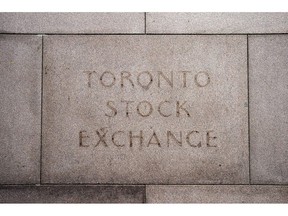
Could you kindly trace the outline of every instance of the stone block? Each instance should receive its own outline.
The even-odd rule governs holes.
[[[53,186],[0,186],[0,203],[144,203],[145,191],[144,186],[81,186],[77,185],[69,186],[60,186],[57,185]]]
[[[147,21],[146,26],[147,33],[176,34],[182,33],[189,34],[232,34],[277,33],[288,33],[288,13],[147,13],[146,18]]]
[[[179,186],[181,185],[173,186],[156,186],[147,186],[146,193],[146,197],[147,203],[288,203],[288,187],[286,186],[253,185],[201,185]]]
[[[247,36],[158,36],[150,35],[126,36],[101,35],[99,36],[44,36],[43,137],[43,166],[42,179],[44,183],[102,183],[147,184],[151,183],[180,184],[200,183],[199,184],[249,183],[248,142],[247,71]]]
[[[17,33],[56,34],[84,34],[107,33],[144,33],[145,22],[144,21],[144,13],[0,13],[0,33]]]
[[[42,38],[39,36],[0,35],[0,102],[1,100],[0,112],[0,184],[24,184],[39,183],[40,171],[41,116],[41,79],[42,57]]]
[[[288,182],[288,118],[288,75],[287,71],[288,65],[288,39],[287,35],[267,35],[263,36],[249,36],[249,83],[250,89],[249,93],[250,97],[250,128],[251,150],[251,181],[255,184],[287,184]]]

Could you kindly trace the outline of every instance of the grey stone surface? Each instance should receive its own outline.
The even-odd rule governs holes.
[[[145,190],[144,186],[80,186],[75,185],[71,186],[0,186],[0,203],[143,203],[145,195]]]
[[[35,183],[39,182],[40,141],[41,103],[41,81],[42,53],[42,38],[38,36],[16,36],[0,35],[0,104],[0,172],[0,184],[22,184]]]
[[[214,34],[247,33],[288,33],[288,13],[147,13],[147,25],[146,23],[147,33],[182,33],[205,34]]]
[[[203,184],[248,183],[247,78],[247,41],[246,36],[111,36],[44,36],[43,137],[43,163],[42,179],[44,183],[128,183],[138,184],[159,183],[178,184],[199,183]],[[186,74],[186,84],[183,75]],[[173,75],[173,88],[171,83]],[[124,101],[134,101],[129,103]]]
[[[63,33],[61,34],[70,33],[74,34],[79,33],[144,33],[144,13],[0,13],[0,33]]]
[[[288,65],[288,35],[274,35],[272,36],[249,36],[249,43],[250,93],[250,109],[251,125],[250,129],[251,137],[251,179],[252,183],[269,184],[287,184],[288,182],[288,119],[288,75],[287,71]]]
[[[146,191],[146,199],[147,203],[288,203],[288,186],[255,185],[190,185],[182,186],[178,185],[172,186],[160,186],[156,185],[154,186],[147,186]]]

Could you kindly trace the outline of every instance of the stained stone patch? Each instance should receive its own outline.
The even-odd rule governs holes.
[[[43,183],[123,183],[144,184],[154,183],[177,184],[221,184],[248,183],[247,77],[247,36],[199,36],[111,35],[100,35],[96,36],[44,36],[43,106],[43,142],[42,179]]]
[[[0,186],[0,203],[144,203],[145,191],[143,186],[80,186],[75,185],[71,186]]]

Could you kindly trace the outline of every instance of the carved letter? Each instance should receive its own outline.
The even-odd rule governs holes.
[[[167,131],[167,138],[168,148],[170,144],[170,137],[171,137],[175,140],[178,145],[182,146],[182,133],[180,130],[180,140],[176,139],[176,138],[172,132],[171,131]]]
[[[104,143],[102,144],[106,147],[108,147],[108,146],[105,140],[105,137],[107,133],[107,131],[105,131],[105,128],[101,128],[100,130],[102,134],[102,136],[99,131],[96,131],[97,136],[98,134],[99,140],[95,146],[95,147],[99,145],[101,143],[99,142]]]
[[[122,100],[120,101],[126,103],[126,117],[129,117],[129,112],[130,114],[129,109],[129,104],[135,102],[133,101],[128,101]]]
[[[164,103],[171,103],[168,101],[163,101],[159,103],[158,110],[159,114],[164,117],[168,117],[172,115],[170,114],[168,114],[166,115],[162,113],[161,108]]]
[[[143,88],[147,90],[152,83],[153,82],[153,78],[150,72],[146,71],[142,72],[137,76],[137,81],[139,85]],[[147,74],[149,77],[149,83],[147,84],[146,85],[140,82],[140,76],[143,74]]]
[[[130,145],[131,148],[133,145],[133,139],[135,138],[139,139],[140,143],[140,146],[142,146],[143,140],[143,132],[141,129],[140,134],[139,136],[134,136],[132,135],[132,131],[129,131]]]
[[[137,106],[137,110],[138,114],[142,116],[143,117],[148,117],[153,112],[153,108],[151,104],[147,101],[141,101]],[[140,107],[143,103],[145,108],[146,108],[146,105],[144,104],[147,104],[149,108],[147,109],[149,109],[148,113],[144,114],[141,112],[140,111]]]
[[[206,72],[200,72],[196,74],[194,78],[195,80],[196,85],[200,87],[204,87],[208,85],[210,82],[210,78],[208,73]],[[202,83],[201,82],[199,76],[201,76],[201,75],[206,77],[206,79],[205,83],[200,84]]]
[[[125,145],[123,144],[121,145],[116,143],[115,140],[116,133],[117,134],[124,133],[124,131],[119,131],[115,132],[112,136],[112,141],[115,146],[119,147],[123,147]]]
[[[150,139],[147,146],[149,147],[150,144],[156,144],[160,147],[161,147],[160,142],[154,130],[153,133],[153,134]],[[156,142],[151,142],[153,138],[154,138]]]
[[[100,80],[101,84],[105,87],[111,87],[115,84],[116,80],[116,79],[113,73],[109,72],[110,71],[106,71],[101,75]],[[110,84],[106,84],[103,82],[103,78],[105,74],[109,74],[112,75],[112,82]]]
[[[188,133],[186,137],[186,142],[192,147],[201,147],[201,141],[196,145],[191,144],[190,139],[190,137],[193,133],[198,134],[199,134],[199,131],[192,131]]]
[[[121,85],[122,89],[124,86],[124,79],[127,79],[131,84],[133,88],[134,86],[134,85],[133,81],[129,78],[131,75],[131,73],[126,71],[122,71],[124,72],[121,72]]]
[[[89,138],[89,136],[85,135],[82,134],[87,132],[84,130],[83,130],[79,132],[79,146],[82,147],[89,147],[89,145],[84,145],[83,142],[83,138]]]
[[[88,83],[88,88],[91,88],[91,79],[92,73],[97,73],[94,71],[85,71],[82,73],[86,73],[88,76],[88,80],[87,85]]]
[[[176,114],[177,117],[181,116],[180,115],[180,109],[184,110],[187,114],[188,117],[190,117],[190,115],[188,111],[183,107],[184,105],[187,101],[186,101],[183,103],[181,105],[179,101],[177,101]]]
[[[187,73],[190,73],[190,71],[181,71],[179,72],[183,73],[183,88],[187,87]]]
[[[214,136],[212,137],[211,138],[210,133],[215,132],[212,130],[208,131],[207,131],[206,135],[206,139],[207,147],[217,147],[217,145],[212,145],[211,146],[210,141],[215,139],[218,138]]]
[[[163,72],[159,71],[158,72],[158,86],[160,89],[160,77],[163,77],[169,85],[173,88],[173,73],[171,70],[170,81],[169,78],[164,75]]]
[[[108,101],[107,103],[107,107],[109,107],[113,112],[113,114],[109,115],[105,113],[105,116],[112,117],[116,116],[117,114],[117,109],[116,108],[112,106],[113,101]]]

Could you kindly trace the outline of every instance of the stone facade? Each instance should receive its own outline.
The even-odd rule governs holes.
[[[0,203],[48,202],[73,203],[146,203],[288,203],[288,161],[287,110],[288,93],[287,76],[288,56],[288,13],[0,13],[0,97],[1,101],[0,114]]]

